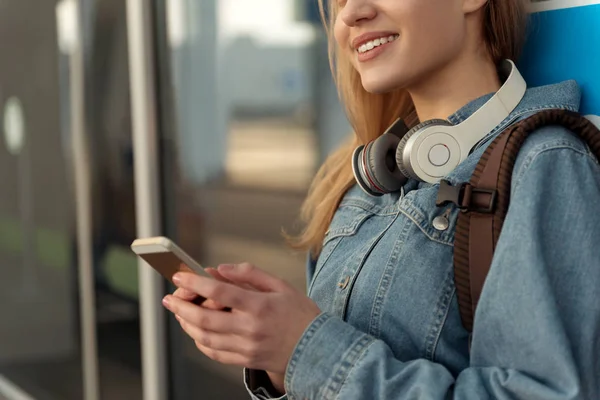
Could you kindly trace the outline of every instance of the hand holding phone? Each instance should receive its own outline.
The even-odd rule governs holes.
[[[149,238],[136,239],[131,245],[131,249],[141,258],[164,277],[172,283],[173,276],[178,272],[192,272],[207,277],[211,277],[211,274],[207,273],[198,262],[197,262],[172,241],[165,237],[153,237]],[[206,299],[200,296],[187,300],[197,304],[202,304]]]
[[[224,306],[220,303],[216,301],[211,299],[202,302],[198,301],[199,295],[194,292],[182,288],[178,288],[172,295],[183,300],[191,302],[198,305],[201,305],[206,308],[217,311],[221,310],[230,311],[230,308]],[[212,268],[208,268],[204,270],[211,275],[214,279],[222,282],[231,283],[231,282],[223,277],[216,269]]]

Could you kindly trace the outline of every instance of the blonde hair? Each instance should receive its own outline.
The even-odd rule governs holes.
[[[409,127],[417,122],[414,107],[408,93],[404,89],[382,94],[371,94],[363,88],[359,74],[343,52],[338,51],[332,28],[337,16],[339,6],[335,0],[319,0],[319,6],[326,33],[328,37],[330,65],[340,98],[345,107],[348,118],[355,133],[351,139],[331,155],[327,159],[315,176],[301,211],[301,218],[305,225],[303,232],[297,237],[287,237],[292,248],[309,251],[314,259],[320,252],[325,234],[343,195],[355,184],[351,166],[351,155],[358,145],[365,144],[379,137],[392,122],[399,117],[404,118]],[[488,0],[484,7],[483,30],[485,43],[492,60],[497,63],[503,59],[517,59],[525,33],[526,10],[524,0]],[[329,3],[329,9],[325,10],[324,1]]]

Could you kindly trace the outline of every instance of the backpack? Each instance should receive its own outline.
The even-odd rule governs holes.
[[[468,332],[472,332],[475,312],[485,280],[490,268],[493,255],[509,205],[512,173],[517,156],[521,146],[529,134],[545,126],[554,125],[563,126],[579,136],[588,146],[596,157],[600,160],[600,130],[587,118],[576,112],[554,109],[535,114],[509,127],[495,138],[482,156],[469,182],[454,186],[447,181],[441,180],[436,203],[440,207],[454,202],[461,210],[457,221],[454,244],[454,277],[460,313],[463,325]]]

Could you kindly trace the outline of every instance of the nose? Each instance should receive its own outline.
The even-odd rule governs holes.
[[[377,14],[376,8],[372,4],[372,0],[348,0],[340,13],[340,17],[344,24],[350,27],[358,26],[362,22],[373,19]]]

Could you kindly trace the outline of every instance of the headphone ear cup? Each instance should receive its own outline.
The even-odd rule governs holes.
[[[399,170],[395,160],[395,154],[400,138],[392,134],[384,134],[373,142],[366,146],[365,150],[367,153],[365,154],[368,165],[369,175],[373,179],[375,184],[388,193],[398,191],[406,183],[407,179]]]
[[[451,122],[441,119],[431,119],[419,124],[414,127],[404,135],[399,144],[397,148],[395,157],[398,167],[402,174],[409,178],[420,179],[412,172],[413,170],[408,163],[410,163],[410,159],[404,159],[404,150],[407,143],[411,136],[418,134],[421,130],[429,126],[433,125],[452,126]]]

